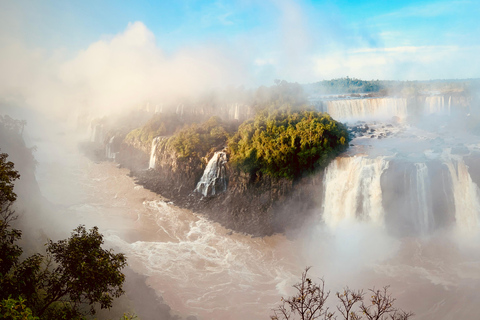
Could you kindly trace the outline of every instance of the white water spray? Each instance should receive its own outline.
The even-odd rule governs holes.
[[[372,159],[364,157],[339,157],[330,163],[326,170],[324,181],[325,194],[323,206],[323,218],[326,224],[331,227],[335,227],[343,220],[350,221],[354,221],[359,218],[371,221],[373,223],[379,225],[383,224],[384,216],[384,210],[382,204],[382,193],[380,181],[381,175],[388,167],[388,161],[383,157]]]
[[[226,178],[225,165],[227,161],[227,157],[225,152],[216,152],[213,157],[209,161],[201,178],[196,187],[195,191],[201,193],[204,197],[216,195],[221,192],[226,191],[227,187],[227,182]]]
[[[467,167],[461,158],[456,158],[446,162],[448,168],[451,175],[454,199],[456,224],[458,231],[462,234],[470,234],[478,230],[480,219],[479,220],[480,207],[479,188],[472,180]]]

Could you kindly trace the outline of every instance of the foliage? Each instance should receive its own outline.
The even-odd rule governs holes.
[[[17,298],[19,299],[14,299],[10,298],[0,301],[0,318],[7,320],[39,320],[39,318],[33,315],[31,309],[26,306],[26,301],[21,297]]]
[[[229,136],[229,130],[231,133],[231,128],[217,117],[213,117],[201,124],[193,124],[186,126],[169,139],[168,143],[174,148],[178,155],[179,159],[186,159],[192,157],[203,157],[212,149],[223,145],[226,143]]]
[[[128,133],[125,139],[128,142],[133,142],[138,141],[142,145],[148,147],[151,145],[153,139],[158,136],[170,135],[174,133],[177,129],[184,125],[184,120],[176,114],[155,114],[143,127],[132,130]]]
[[[385,87],[382,81],[376,80],[367,81],[354,78],[350,78],[348,77],[329,80],[324,80],[307,86],[307,88],[316,93],[327,94],[355,93],[362,93],[377,92],[385,88]]]
[[[359,320],[363,319],[372,320],[407,320],[413,316],[413,312],[406,312],[393,306],[395,300],[388,291],[388,285],[380,290],[372,289],[368,290],[371,298],[365,300],[363,290],[352,290],[347,287],[341,293],[337,291],[336,296],[340,302],[337,306],[340,315],[340,319],[351,320]],[[310,268],[307,266],[301,277],[301,281],[293,286],[296,290],[296,295],[286,299],[282,298],[282,302],[280,306],[273,310],[272,320],[291,320],[298,319],[302,320],[327,319],[337,319],[334,312],[330,312],[326,304],[330,291],[325,291],[324,280],[320,278],[320,284],[314,283],[307,275]],[[358,309],[355,307],[359,305]]]
[[[125,277],[120,270],[126,266],[126,257],[122,254],[116,254],[111,250],[106,250],[100,247],[103,243],[103,237],[98,231],[97,227],[92,228],[88,233],[84,226],[79,226],[74,231],[69,239],[56,242],[50,241],[47,246],[47,253],[51,254],[53,260],[57,265],[51,272],[46,282],[44,303],[38,314],[41,314],[55,301],[67,301],[73,305],[75,310],[80,303],[90,304],[90,313],[95,313],[93,305],[98,302],[101,308],[110,308],[115,297],[121,296],[124,292],[122,287]]]
[[[114,299],[124,293],[122,287],[125,277],[121,271],[126,265],[126,257],[122,254],[116,254],[111,250],[106,250],[101,247],[103,243],[103,237],[95,226],[88,233],[83,225],[75,229],[70,238],[56,242],[50,241],[47,245],[47,255],[35,254],[20,261],[23,249],[15,243],[21,238],[21,231],[10,226],[9,223],[15,211],[9,209],[8,214],[0,215],[0,294],[1,308],[7,308],[11,314],[10,319],[21,315],[13,313],[15,309],[26,316],[20,319],[34,319],[31,314],[47,319],[80,319],[84,313],[83,306],[90,305],[89,313],[94,313],[93,305],[99,303],[101,308],[110,308]],[[1,190],[0,204],[3,210],[8,203],[9,207],[17,198],[13,190],[13,181],[19,178],[19,174],[14,169],[14,163],[7,161],[7,154],[0,154],[0,170]]]
[[[0,153],[0,218],[7,223],[13,218],[13,212],[11,208],[12,203],[16,200],[17,196],[13,190],[14,186],[14,181],[20,178],[19,173],[14,169],[14,165],[12,161],[7,161],[8,154],[4,153]],[[3,227],[0,225],[0,232],[2,232]]]
[[[347,130],[342,124],[335,121],[327,114],[310,111],[292,112],[275,111],[270,113],[264,112],[257,115],[255,119],[244,123],[239,127],[238,131],[229,141],[232,163],[245,172],[253,172],[260,171],[273,177],[281,177],[291,179],[299,177],[305,172],[309,172],[319,167],[325,167],[331,159],[348,147],[348,135]]]

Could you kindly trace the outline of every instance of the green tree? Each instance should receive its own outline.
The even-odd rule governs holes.
[[[47,246],[47,252],[51,257],[56,265],[51,271],[45,281],[44,291],[45,295],[37,314],[41,317],[54,302],[62,302],[67,304],[75,311],[80,311],[80,306],[86,304],[90,306],[89,313],[95,314],[94,304],[99,304],[102,309],[111,307],[114,298],[121,296],[124,292],[122,288],[125,277],[121,271],[126,265],[126,257],[122,254],[116,254],[111,250],[106,250],[101,247],[104,242],[103,237],[98,231],[98,227],[94,227],[88,232],[82,224],[75,229],[70,238],[56,242],[50,241]]]
[[[11,207],[17,196],[14,191],[14,181],[20,178],[19,174],[14,168],[13,162],[7,160],[8,154],[4,153],[0,153],[0,219],[4,221],[7,225],[9,221],[14,218],[14,213]]]
[[[0,318],[7,320],[39,320],[39,318],[33,315],[31,309],[26,306],[26,301],[21,297],[18,299],[13,299],[11,298],[0,301]]]
[[[245,172],[254,172],[259,171],[273,177],[293,179],[300,177],[303,173],[312,171],[318,168],[325,167],[332,158],[348,148],[348,134],[346,129],[342,124],[335,121],[327,114],[310,111],[291,112],[287,111],[275,111],[269,113],[265,111],[257,115],[254,120],[247,121],[240,126],[237,133],[229,140],[232,163]]]

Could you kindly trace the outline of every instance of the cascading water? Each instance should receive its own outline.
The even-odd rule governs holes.
[[[211,196],[218,194],[218,193],[226,191],[227,187],[227,181],[226,176],[225,165],[227,161],[227,157],[225,152],[216,152],[213,157],[209,161],[201,178],[196,187],[195,191],[201,193],[204,197]]]
[[[457,227],[460,233],[471,233],[477,231],[480,220],[479,213],[480,215],[480,207],[479,188],[472,180],[467,167],[461,158],[456,158],[446,162],[448,168],[451,175],[455,208],[455,218]]]
[[[342,221],[353,221],[359,219],[368,220],[375,224],[382,224],[384,217],[384,210],[382,206],[382,191],[380,181],[381,175],[388,167],[388,161],[381,157],[371,159],[359,156],[357,157],[340,157],[336,159],[327,167],[324,182],[325,193],[323,207],[323,218],[326,224],[331,227],[335,227]]]
[[[424,109],[426,114],[443,114],[450,115],[451,111],[451,97],[450,95],[447,103],[445,103],[445,97],[443,96],[430,96],[425,98],[425,109]]]
[[[408,115],[407,110],[407,103],[405,98],[372,98],[370,99],[354,99],[334,100],[323,102],[320,107],[320,111],[327,112],[334,118],[344,120],[377,117],[389,117],[396,116],[403,119]]]
[[[427,165],[424,163],[415,163],[416,172],[414,181],[411,190],[414,190],[414,194],[412,194],[412,200],[416,202],[414,206],[416,209],[414,212],[414,217],[415,223],[418,227],[416,228],[421,232],[419,233],[425,234],[432,230],[433,224],[433,215],[431,206],[429,202],[428,193],[428,184],[429,178]]]
[[[103,143],[104,138],[103,125],[99,124],[95,124],[97,125],[93,125],[93,128],[91,136],[91,142],[99,143]]]
[[[109,141],[106,145],[105,147],[106,153],[106,158],[108,159],[115,160],[116,156],[116,151],[115,153],[114,146],[115,136],[112,136]]]
[[[157,148],[160,141],[164,139],[164,137],[158,136],[160,137],[155,137],[152,141],[150,157],[149,162],[149,169],[155,169],[156,163],[156,158]]]

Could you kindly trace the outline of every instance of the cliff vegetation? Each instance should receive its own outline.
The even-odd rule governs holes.
[[[348,134],[345,126],[331,118],[328,114],[311,111],[290,112],[286,111],[275,111],[270,113],[266,112],[259,113],[255,118],[242,124],[235,135],[229,140],[229,148],[231,152],[231,162],[242,171],[253,173],[258,171],[276,178],[283,178],[292,179],[300,177],[303,173],[312,171],[316,169],[325,167],[331,159],[348,148]]]

